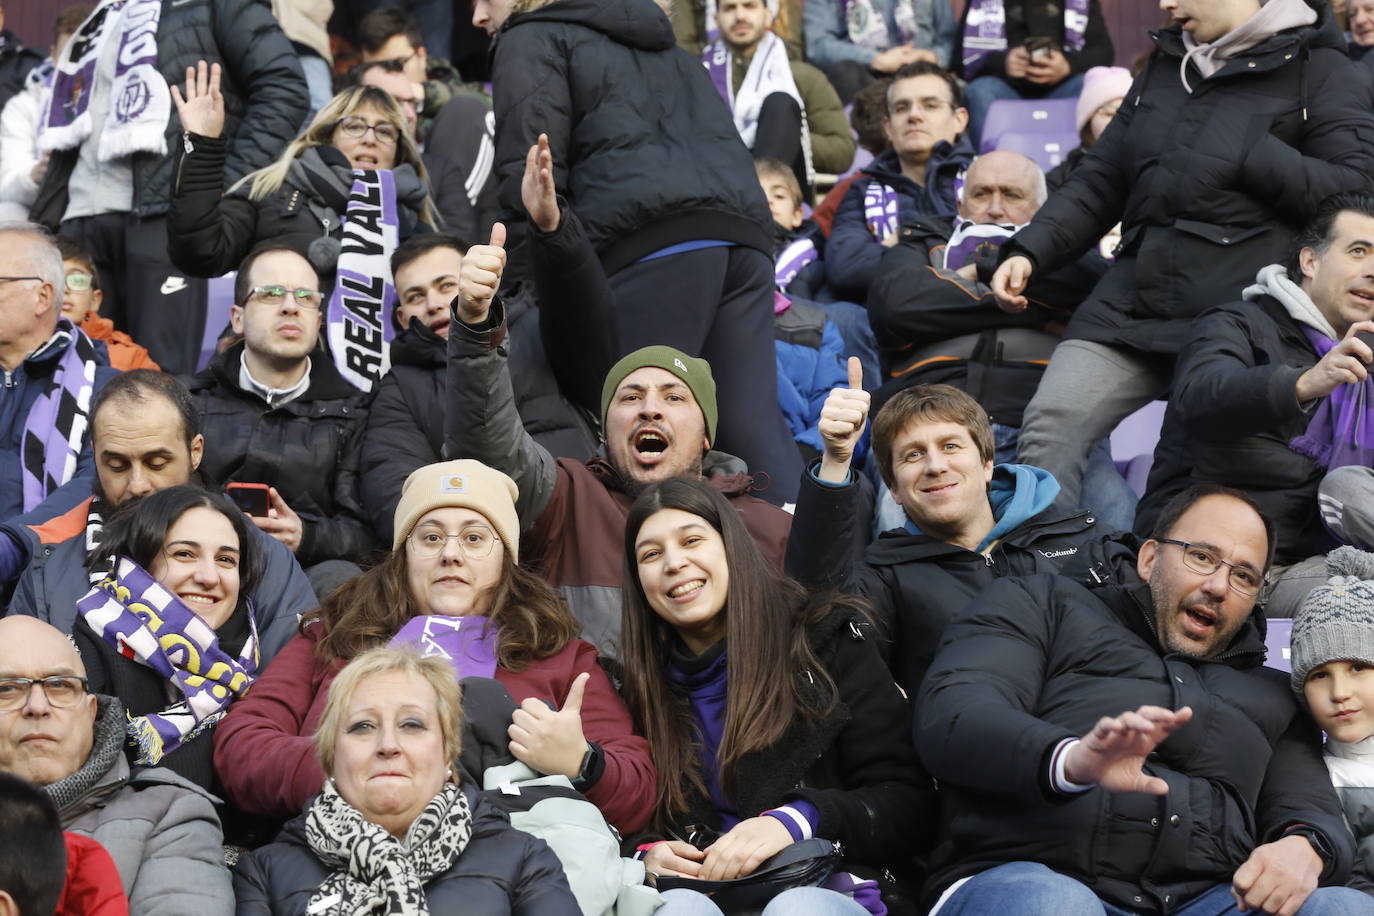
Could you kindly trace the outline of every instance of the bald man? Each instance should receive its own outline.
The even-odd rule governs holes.
[[[64,829],[99,841],[115,860],[131,912],[146,916],[174,916],[234,913],[234,899],[227,870],[223,867],[220,826],[209,794],[162,768],[131,769],[125,755],[126,717],[122,704],[115,698],[88,694],[85,684],[85,666],[70,639],[57,629],[33,617],[11,616],[0,619],[0,769],[44,787],[57,808]]]

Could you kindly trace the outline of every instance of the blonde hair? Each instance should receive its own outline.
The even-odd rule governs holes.
[[[366,107],[376,108],[398,132],[395,165],[410,164],[428,190],[429,180],[418,148],[408,130],[403,113],[390,94],[374,86],[357,86],[345,90],[336,95],[319,111],[306,129],[287,145],[282,155],[275,162],[240,179],[225,193],[231,193],[247,185],[249,200],[258,201],[281,189],[293,162],[308,148],[332,144],[332,135],[339,121]],[[426,193],[422,214],[424,221],[432,226],[439,226],[439,217],[430,194]]]
[[[362,652],[341,670],[330,686],[325,708],[313,739],[321,768],[327,778],[334,776],[335,746],[344,724],[347,709],[356,690],[365,679],[374,675],[398,671],[427,682],[435,691],[437,714],[442,735],[445,759],[451,763],[457,760],[461,749],[462,695],[454,670],[449,663],[437,657],[423,657],[411,648],[383,646]]]

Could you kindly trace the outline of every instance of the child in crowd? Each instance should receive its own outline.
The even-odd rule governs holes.
[[[1291,639],[1293,688],[1306,703],[1318,725],[1327,733],[1324,759],[1357,844],[1358,854],[1348,884],[1374,896],[1374,555],[1346,545],[1327,556],[1328,581],[1311,592],[1294,618]]]
[[[823,446],[817,426],[821,408],[831,389],[846,386],[846,345],[835,323],[829,320],[822,308],[809,301],[824,280],[821,257],[825,239],[813,221],[803,219],[801,188],[791,168],[776,159],[759,159],[754,165],[773,218],[776,291],[775,296],[775,346],[780,407],[791,431],[808,461],[819,457]]]
[[[103,298],[98,271],[89,250],[80,242],[72,238],[58,235],[53,238],[62,256],[65,281],[61,313],[94,341],[102,342],[107,349],[110,365],[122,371],[137,369],[159,370],[159,366],[149,355],[147,350],[133,341],[126,333],[115,329],[112,320],[99,316],[99,309]]]

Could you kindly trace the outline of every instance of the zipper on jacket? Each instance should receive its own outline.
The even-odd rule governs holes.
[[[5,372],[4,388],[8,389],[16,387],[13,376],[13,370],[6,369]]]

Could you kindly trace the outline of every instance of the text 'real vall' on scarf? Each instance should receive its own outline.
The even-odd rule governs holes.
[[[390,256],[398,244],[399,232],[395,179],[391,170],[354,170],[354,180],[343,221],[342,241],[337,266],[335,285],[330,297],[326,315],[329,345],[336,367],[346,380],[364,392],[370,391],[390,368],[390,342],[394,334],[389,316],[397,297],[390,268]]]

